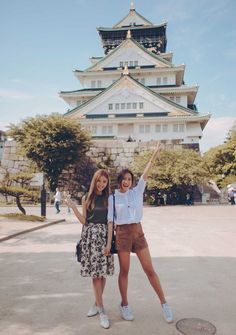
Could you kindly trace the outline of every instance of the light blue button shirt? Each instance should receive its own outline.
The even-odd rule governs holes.
[[[115,210],[116,208],[115,224],[119,225],[135,223],[139,223],[141,221],[143,214],[143,193],[146,186],[146,182],[142,175],[137,185],[133,188],[124,193],[119,192],[119,190],[115,190]],[[113,195],[110,195],[108,201],[108,221],[113,221]]]

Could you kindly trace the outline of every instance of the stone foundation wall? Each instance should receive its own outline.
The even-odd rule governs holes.
[[[68,168],[62,172],[59,184],[63,189],[68,189],[72,192],[81,188],[81,184],[87,186],[94,172],[98,166],[109,166],[110,174],[115,174],[111,178],[115,183],[115,175],[117,171],[125,167],[130,167],[136,154],[145,152],[149,150],[153,150],[156,144],[156,141],[146,142],[126,142],[119,140],[114,140],[110,141],[104,140],[94,141],[94,142],[87,154],[87,158],[78,164]],[[4,147],[0,170],[0,176],[3,175],[3,169],[6,168],[10,173],[14,174],[23,171],[29,170],[32,165],[28,160],[20,156],[16,141],[6,141]],[[1,167],[3,168],[1,172]]]
[[[91,179],[95,170],[99,167],[108,166],[111,179],[111,190],[116,186],[116,175],[119,170],[123,168],[129,168],[133,162],[135,155],[144,153],[154,149],[156,145],[156,141],[142,142],[127,142],[119,140],[100,140],[98,141],[94,141],[84,160],[64,170],[63,171],[59,180],[58,185],[64,190],[69,190],[71,194],[77,195],[80,190],[82,193],[82,185],[88,189]],[[0,180],[3,175],[4,170],[1,168],[5,168],[12,174],[22,171],[32,170],[32,163],[25,158],[21,157],[15,141],[7,141],[4,146],[3,155],[0,168]],[[166,144],[166,148],[170,146]],[[179,144],[175,147],[179,148]],[[173,149],[175,146],[171,145]]]
[[[94,143],[87,155],[97,164],[104,162],[105,163],[109,161],[111,166],[112,166],[118,170],[122,168],[130,166],[133,161],[136,154],[144,153],[145,152],[154,149],[156,145],[156,141],[144,142],[127,142],[119,140],[112,140],[110,141],[101,140],[94,142]]]
[[[129,166],[133,162],[135,154],[142,153],[155,148],[156,143],[155,141],[145,142],[126,142],[117,140],[113,140],[109,142],[104,140],[100,140],[95,142],[91,147],[87,155],[95,164],[105,163],[109,162],[111,166],[112,166],[118,169]],[[15,141],[6,141],[4,147],[2,160],[1,162],[1,166],[8,169],[10,173],[16,173],[20,171],[27,171],[32,164],[26,159],[19,155],[17,145]]]
[[[6,168],[9,172],[13,174],[17,173],[21,171],[26,171],[32,166],[31,162],[30,162],[21,156],[18,152],[19,151],[17,145],[15,141],[6,141],[4,145],[2,158],[1,162],[1,166],[2,168]]]

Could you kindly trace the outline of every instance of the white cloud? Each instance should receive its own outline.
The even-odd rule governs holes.
[[[7,126],[10,124],[6,122],[0,122],[0,130],[6,131],[7,130]]]
[[[233,126],[236,121],[236,117],[221,117],[217,118],[211,118],[204,130],[203,133],[203,137],[201,141],[200,142],[200,148],[201,152],[205,152],[209,149],[218,145],[222,144],[226,138],[229,131]]]
[[[0,89],[0,99],[11,99],[25,101],[23,100],[28,100],[33,98],[35,97],[27,93],[21,91],[13,90]]]

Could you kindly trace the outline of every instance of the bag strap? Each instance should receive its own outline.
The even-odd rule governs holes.
[[[113,224],[112,233],[112,239],[114,237],[115,233],[114,232],[115,218],[116,214],[115,216],[115,195],[116,194],[112,193],[113,197],[113,222],[112,226]]]

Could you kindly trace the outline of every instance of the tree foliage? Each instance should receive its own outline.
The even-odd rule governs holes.
[[[45,173],[47,179],[51,190],[54,191],[57,186],[58,180],[62,170],[80,160],[84,157],[90,143],[90,138],[88,134],[81,129],[81,125],[76,121],[71,119],[66,118],[58,114],[53,114],[48,116],[45,115],[27,118],[17,125],[11,124],[8,134],[19,143],[21,149],[21,153],[36,164],[39,170]]]
[[[223,187],[232,182],[236,180],[236,130],[232,130],[229,134],[229,136],[225,143],[211,149],[205,153],[204,158],[204,163],[205,167],[212,176],[213,179],[217,182],[218,186]]]
[[[33,177],[33,174],[29,173],[22,172],[14,174],[9,173],[7,169],[4,169],[3,176],[0,182],[0,193],[5,196],[5,197],[10,196],[14,197],[16,199],[16,203],[20,211],[21,211],[25,216],[26,212],[22,205],[21,200],[23,198],[30,199],[32,200],[37,197],[37,193],[30,185],[30,183]]]
[[[159,154],[156,159],[153,165],[148,182],[148,189],[170,189],[174,187],[182,186],[183,187],[191,185],[200,183],[207,179],[209,176],[203,165],[202,158],[198,152],[191,150],[184,149],[182,150],[164,151]],[[136,157],[135,160],[133,169],[136,174],[141,175],[152,153],[146,153]]]

